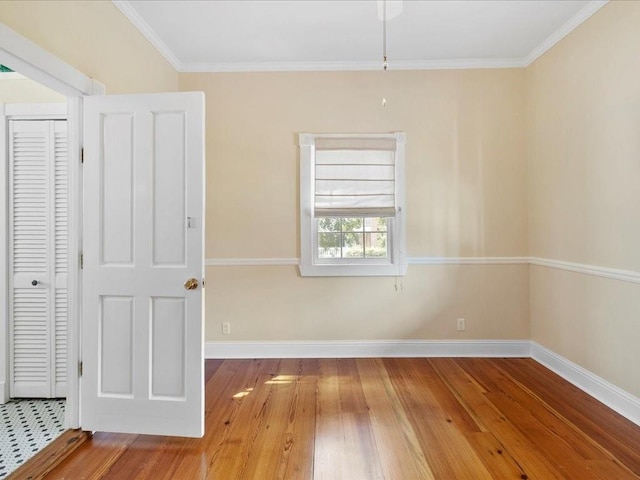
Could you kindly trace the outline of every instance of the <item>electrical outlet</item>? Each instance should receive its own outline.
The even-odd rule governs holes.
[[[225,335],[230,335],[230,322],[223,322],[222,325],[222,334]]]
[[[465,318],[458,318],[457,321],[457,329],[458,331],[462,331],[466,330]]]

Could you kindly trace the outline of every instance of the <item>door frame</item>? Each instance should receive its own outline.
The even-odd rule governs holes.
[[[6,103],[0,105],[0,127],[3,131],[0,135],[0,165],[4,165],[4,168],[0,168],[0,184],[6,193],[7,201],[6,208],[3,208],[3,214],[6,214],[6,233],[0,241],[6,243],[6,249],[0,248],[2,252],[6,251],[6,266],[3,262],[2,268],[7,270],[8,288],[0,293],[0,298],[4,299],[9,313],[11,313],[13,273],[11,267],[12,261],[11,257],[12,245],[11,233],[12,231],[10,205],[11,201],[10,176],[10,170],[7,141],[11,141],[9,134],[10,123],[14,120],[39,120],[43,121],[56,120],[67,120],[67,103]],[[0,398],[0,403],[6,402],[10,397],[13,381],[11,371],[13,361],[11,343],[13,334],[9,315],[6,315],[7,322],[8,348],[6,353],[8,370],[6,380],[9,392],[9,398],[2,391],[5,398]],[[47,260],[51,262],[51,257]],[[2,177],[6,175],[6,179]]]
[[[82,115],[83,97],[89,95],[100,95],[105,93],[105,86],[79,71],[0,22],[0,64],[5,65],[67,97],[69,210],[68,225],[69,236],[68,285],[69,300],[67,341],[68,345],[67,391],[65,419],[66,428],[79,428],[81,424],[79,409],[80,397],[79,367],[81,347],[81,316],[82,280],[80,266],[80,256],[82,249],[82,175],[81,169]],[[8,399],[8,268],[7,235],[0,235],[0,302],[3,306],[0,312],[0,344],[6,353],[0,356],[0,400]],[[0,225],[8,232],[8,200],[7,167],[6,162],[0,169],[0,188],[4,187],[0,196]]]

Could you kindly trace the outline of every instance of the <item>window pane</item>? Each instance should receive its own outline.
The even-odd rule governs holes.
[[[342,232],[361,232],[363,227],[363,218],[342,218]]]
[[[364,258],[363,243],[363,233],[343,233],[343,257],[350,258]]]
[[[387,218],[383,217],[369,217],[364,219],[365,231],[369,232],[373,231],[374,232],[387,232]]]
[[[317,258],[322,259],[361,258],[384,259],[389,258],[388,244],[388,217],[318,217],[317,221],[318,229],[318,247]]]
[[[341,219],[333,217],[322,217],[317,219],[318,225],[318,231],[323,232],[339,232],[341,228]]]
[[[318,258],[342,258],[341,245],[341,233],[318,233]]]
[[[387,239],[387,233],[365,233],[365,257],[370,258],[388,258]]]

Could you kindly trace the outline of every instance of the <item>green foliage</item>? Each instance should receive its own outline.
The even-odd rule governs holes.
[[[383,218],[355,217],[344,218],[338,217],[319,217],[318,221],[318,240],[319,256],[326,258],[339,257],[352,258],[387,257],[387,219]]]
[[[362,231],[363,223],[364,218],[352,218],[330,217],[322,217],[318,219],[318,229],[322,232],[355,232]]]
[[[372,258],[376,257],[379,258],[383,258],[387,256],[387,252],[386,248],[365,248],[365,258]],[[344,256],[348,258],[362,258],[362,250],[361,249],[357,250],[347,250]]]

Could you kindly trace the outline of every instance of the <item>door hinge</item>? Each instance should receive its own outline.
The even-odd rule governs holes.
[[[79,376],[82,376],[83,374],[83,363],[81,360],[79,363],[78,370]]]
[[[83,258],[83,254],[80,254],[80,268],[83,269],[84,263]]]
[[[80,154],[81,159],[81,163],[84,164],[84,148],[81,148],[81,156]]]

